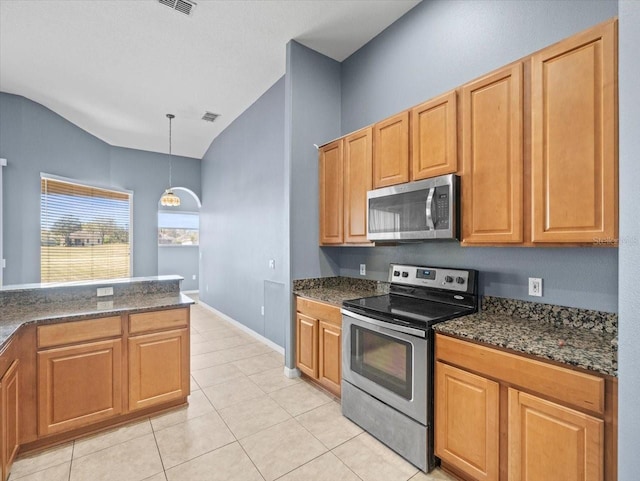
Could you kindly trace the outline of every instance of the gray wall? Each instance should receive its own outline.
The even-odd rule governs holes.
[[[168,182],[168,155],[110,146],[41,105],[22,97],[0,92],[0,156],[9,159],[4,175],[4,255],[7,261],[4,277],[4,284],[40,282],[40,173],[44,172],[74,179],[84,182],[134,191],[133,210],[133,276],[157,275],[157,202]],[[200,195],[200,160],[174,156],[174,184],[187,187]]]
[[[503,65],[616,15],[617,1],[464,1],[434,0],[421,3],[357,52],[342,63],[342,134],[350,132],[458,86]],[[338,248],[341,275],[357,276],[359,263],[367,264],[369,278],[384,279],[389,262],[408,262],[476,268],[482,271],[481,288],[484,294],[532,300],[527,294],[527,277],[543,277],[543,302],[615,312],[617,308],[617,250],[612,248],[583,249],[571,248],[462,248],[455,244],[438,242],[385,248],[362,249]]]
[[[291,368],[294,364],[294,350],[293,308],[291,295],[292,279],[338,275],[337,252],[318,248],[319,228],[318,153],[313,143],[320,145],[340,136],[340,64],[292,40],[287,45],[285,104],[286,185],[285,202],[287,209],[286,237],[288,244],[288,276],[286,283],[288,301],[284,308],[286,320],[285,341],[286,365]]]
[[[640,41],[640,2],[633,0],[622,0],[619,5],[619,55],[620,185],[619,310],[619,424],[619,481],[634,481],[638,479],[637,454],[640,447],[640,417],[637,406],[640,398],[640,350],[638,342],[640,338],[640,297],[638,287],[638,273],[640,269],[640,224],[637,213],[640,202],[640,163],[637,156],[640,151],[640,116],[638,108],[640,104],[640,93],[637,86],[640,75],[640,57],[637,52]]]
[[[283,283],[285,278],[285,253],[284,150],[284,79],[280,79],[213,141],[203,159],[202,170],[203,195],[200,220],[201,266],[200,298],[206,303],[264,336],[282,330],[267,328],[260,309],[264,304],[264,281]],[[275,259],[275,269],[269,269],[268,259]],[[273,341],[282,345],[281,336],[274,335]],[[279,320],[284,327],[284,318]]]

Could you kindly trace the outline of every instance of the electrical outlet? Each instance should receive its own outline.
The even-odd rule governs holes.
[[[360,275],[366,275],[366,264],[360,264]]]
[[[192,280],[196,280],[196,278],[197,278],[195,274],[193,275],[192,276]]]
[[[264,306],[261,306],[261,315],[264,316],[265,312]]]
[[[270,259],[269,262],[269,268],[271,269],[275,269],[275,261],[274,259]]]
[[[529,284],[528,293],[531,297],[532,296],[542,297],[542,278],[529,278]]]
[[[113,287],[104,287],[100,288],[97,288],[97,297],[112,296],[113,294]]]

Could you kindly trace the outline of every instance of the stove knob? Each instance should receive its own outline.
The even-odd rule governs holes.
[[[403,278],[407,278],[408,276],[408,272],[402,272],[402,276]]]
[[[445,283],[449,283],[453,282],[453,278],[450,276],[446,276],[445,279]]]
[[[462,277],[458,277],[457,276],[456,281],[459,284],[463,284],[465,283],[465,279]]]
[[[394,277],[398,277],[400,274],[400,272],[398,271],[394,271],[393,274]]]

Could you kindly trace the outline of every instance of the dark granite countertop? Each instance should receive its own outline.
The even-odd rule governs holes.
[[[617,376],[617,364],[614,346],[617,340],[615,334],[611,333],[555,324],[538,320],[524,319],[507,314],[491,312],[482,312],[438,324],[433,327],[437,332],[454,336],[460,338],[479,342],[562,363],[603,374]]]
[[[14,304],[3,306],[0,312],[0,350],[21,326],[33,323],[42,324],[71,321],[102,317],[127,313],[188,306],[194,303],[192,299],[180,293],[161,292],[161,293],[116,296],[107,298],[73,299],[64,298],[60,300],[53,298],[43,301],[32,303]]]
[[[308,289],[293,291],[296,295],[313,300],[319,301],[341,307],[343,301],[357,298],[374,296],[382,294],[374,289],[340,288],[328,288],[323,288]]]
[[[388,283],[384,282],[371,280],[337,276],[337,277],[314,278],[308,279],[295,280],[293,286],[294,294],[313,300],[319,301],[341,307],[343,301],[364,297],[376,296],[388,292]]]

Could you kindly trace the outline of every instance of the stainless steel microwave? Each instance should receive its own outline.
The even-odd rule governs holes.
[[[456,175],[452,174],[373,190],[367,193],[367,238],[372,241],[415,241],[433,239],[457,239],[459,227],[458,211],[459,179]]]

